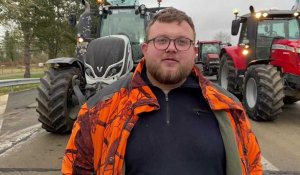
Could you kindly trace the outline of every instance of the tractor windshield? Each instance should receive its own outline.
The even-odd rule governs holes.
[[[220,53],[220,44],[218,43],[210,43],[208,44],[204,44],[202,48],[202,54],[204,55],[209,53],[218,54]]]
[[[139,15],[135,15],[135,9],[112,9],[111,11],[112,13],[105,18],[102,18],[102,20],[100,32],[100,36],[104,36],[122,34],[128,36],[131,42],[133,51],[133,58],[135,62],[138,62],[142,55],[140,48],[140,44],[144,42],[145,36],[145,23],[144,18]]]
[[[270,49],[275,38],[279,39],[298,40],[300,39],[299,24],[299,20],[294,18],[294,19],[289,18],[285,19],[281,18],[282,19],[275,19],[265,20],[259,21],[258,26],[256,45],[256,56],[258,60],[263,59],[270,58]]]
[[[280,37],[291,40],[299,40],[300,38],[299,24],[299,20],[294,18],[295,19],[282,19],[264,20],[259,22],[258,25],[258,37],[262,36],[267,37]]]

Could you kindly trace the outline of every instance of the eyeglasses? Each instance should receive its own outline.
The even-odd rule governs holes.
[[[169,46],[172,40],[173,41],[174,41],[175,48],[179,51],[185,51],[189,49],[194,42],[193,40],[186,38],[182,37],[174,39],[171,39],[167,37],[161,36],[148,40],[147,43],[153,41],[154,45],[155,48],[159,50],[166,50]]]

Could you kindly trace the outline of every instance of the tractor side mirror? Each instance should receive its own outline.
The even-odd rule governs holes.
[[[240,26],[240,20],[236,19],[232,21],[231,32],[232,35],[235,36],[238,34]]]
[[[68,19],[69,25],[69,26],[74,28],[76,25],[76,14],[71,14]]]

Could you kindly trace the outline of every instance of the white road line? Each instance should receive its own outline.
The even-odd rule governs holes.
[[[263,157],[262,156],[262,160],[263,170],[278,171],[279,171],[279,169],[266,159]]]
[[[0,119],[0,134],[1,132],[2,125],[3,123],[3,119]]]
[[[0,115],[4,113],[5,111],[8,98],[8,94],[0,96]]]
[[[30,136],[34,133],[39,129],[41,128],[41,124],[37,124],[32,126],[31,126],[15,132],[9,134],[5,134],[0,137],[0,152],[5,151],[3,150],[9,149],[15,144],[19,143],[21,141],[25,138]],[[3,153],[0,155],[0,157],[1,157]]]

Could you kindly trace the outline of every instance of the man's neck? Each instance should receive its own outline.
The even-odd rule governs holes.
[[[175,84],[163,84],[158,81],[147,71],[146,72],[147,76],[149,80],[152,84],[153,85],[159,88],[166,94],[168,94],[171,90],[176,88],[180,86],[185,82],[186,78],[179,82]]]

